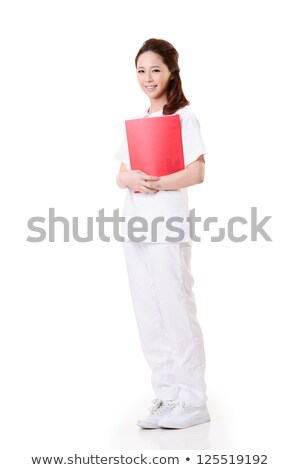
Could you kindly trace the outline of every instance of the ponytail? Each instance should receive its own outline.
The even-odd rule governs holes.
[[[164,105],[163,110],[163,115],[169,115],[175,113],[179,109],[184,107],[190,104],[190,103],[186,98],[183,92],[182,88],[181,77],[180,79],[179,69],[173,73],[173,79],[170,81],[168,89],[167,96],[168,101],[166,105]]]

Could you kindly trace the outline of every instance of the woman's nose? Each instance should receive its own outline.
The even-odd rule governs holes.
[[[146,82],[149,82],[153,80],[151,74],[150,70],[149,72],[146,72],[146,74],[145,78]]]

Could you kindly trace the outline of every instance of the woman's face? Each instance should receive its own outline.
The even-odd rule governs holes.
[[[140,86],[146,95],[151,99],[158,99],[163,97],[167,97],[167,90],[168,84],[172,76],[168,68],[164,63],[160,55],[157,54],[150,51],[148,51],[141,54],[138,59],[137,64],[137,75]]]

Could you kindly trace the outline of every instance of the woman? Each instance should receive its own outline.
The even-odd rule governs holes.
[[[156,217],[163,216],[165,221],[170,217],[179,216],[183,221],[181,228],[183,236],[180,241],[170,241],[171,233],[166,225],[158,223],[156,237],[150,229],[141,242],[135,242],[127,235],[123,244],[130,289],[143,353],[152,371],[151,378],[155,396],[148,415],[137,422],[140,427],[150,429],[159,428],[184,428],[211,420],[206,405],[206,386],[204,378],[205,366],[205,356],[202,332],[197,319],[195,298],[192,289],[194,282],[191,272],[191,242],[187,217],[189,215],[187,187],[203,182],[205,164],[204,155],[206,151],[201,135],[199,123],[189,107],[189,103],[183,93],[178,62],[179,53],[168,41],[153,38],[144,42],[135,59],[138,81],[143,92],[148,96],[150,103],[148,110],[135,118],[150,118],[175,114],[180,116],[185,169],[165,176],[149,175],[139,170],[131,170],[127,142],[125,137],[115,157],[122,162],[116,180],[119,187],[127,190],[123,213],[127,223],[131,217],[140,216],[146,218],[149,228]]]

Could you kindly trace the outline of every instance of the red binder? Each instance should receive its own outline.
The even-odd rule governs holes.
[[[126,131],[129,153],[131,169],[134,170],[138,169],[152,176],[163,176],[185,169],[182,139],[180,117],[178,114],[157,117],[134,119],[125,121]]]

